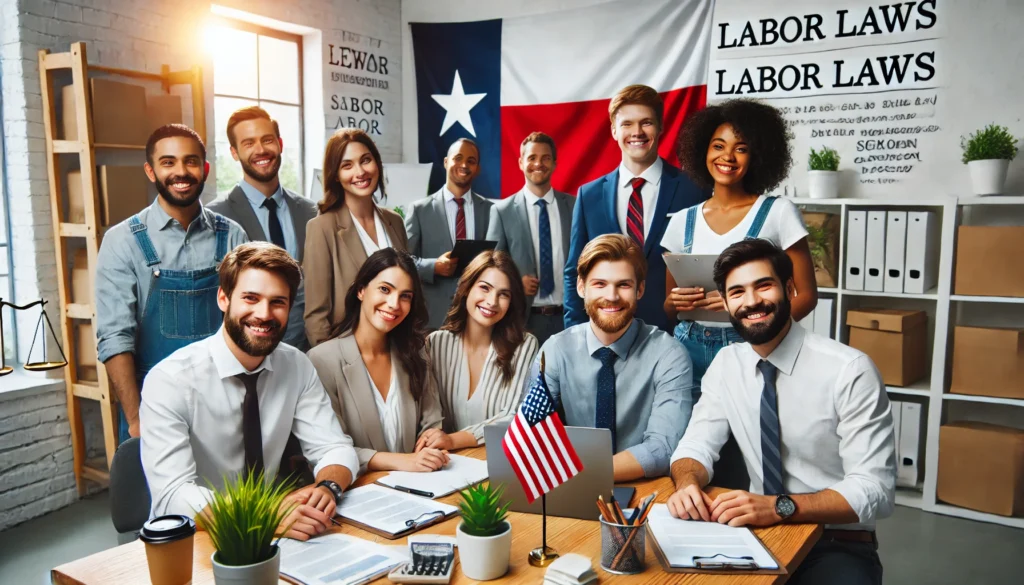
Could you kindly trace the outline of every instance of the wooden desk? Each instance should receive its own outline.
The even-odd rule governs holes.
[[[721,584],[764,585],[784,583],[788,577],[782,575],[716,576],[670,573],[663,572],[651,548],[647,545],[647,570],[640,575],[624,576],[610,574],[600,569],[600,535],[598,522],[552,517],[548,517],[548,544],[561,553],[575,552],[591,558],[602,583],[689,584]],[[52,581],[58,585],[135,584],[145,585],[150,583],[143,542],[136,541],[57,567],[51,571]],[[510,512],[512,527],[512,549],[509,573],[493,583],[524,584],[534,585],[541,581],[545,569],[529,566],[526,554],[541,543],[541,516]],[[754,531],[791,574],[821,535],[820,525],[783,525]],[[214,584],[210,559],[213,549],[206,532],[196,534],[193,567],[193,585]],[[674,489],[669,477],[632,483],[637,489],[634,502],[656,490],[660,493],[656,501],[665,502]],[[401,544],[405,539],[391,541],[345,524],[332,530],[387,544]],[[459,519],[455,517],[425,529],[421,533],[454,535]],[[456,566],[451,584],[467,584],[472,582]],[[358,479],[357,485],[370,484],[385,473],[373,473]],[[464,455],[484,458],[484,448],[480,447],[460,452]],[[457,493],[440,500],[454,505],[458,499]],[[389,584],[385,576],[373,583]]]

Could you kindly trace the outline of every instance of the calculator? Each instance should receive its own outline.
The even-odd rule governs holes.
[[[398,566],[389,573],[388,578],[393,583],[438,584],[442,585],[449,583],[453,569],[454,561],[454,545],[449,543],[412,543],[410,547],[412,555],[412,561]]]

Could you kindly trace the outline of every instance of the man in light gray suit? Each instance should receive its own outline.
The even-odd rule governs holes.
[[[412,204],[405,220],[409,253],[415,257],[429,312],[429,327],[437,330],[444,322],[458,283],[456,273],[459,262],[468,263],[472,258],[461,259],[450,256],[455,242],[460,239],[485,239],[488,229],[491,201],[473,192],[471,186],[480,169],[479,150],[475,142],[467,138],[460,138],[451,145],[444,161],[446,172],[446,184],[438,192]]]
[[[556,167],[556,148],[552,137],[540,132],[533,132],[522,141],[519,165],[524,174],[525,184],[519,192],[493,205],[486,239],[498,241],[497,249],[509,252],[522,275],[523,285],[527,295],[526,328],[543,344],[550,336],[563,330],[563,299],[565,294],[562,273],[569,242],[575,197],[555,190],[551,187],[551,178]]]
[[[206,207],[225,216],[241,225],[251,241],[269,241],[285,249],[293,258],[301,263],[305,240],[307,222],[317,215],[317,203],[282,188],[278,175],[282,161],[281,154],[283,147],[278,124],[265,110],[256,106],[236,110],[228,120],[227,133],[233,158],[241,163],[244,179],[225,197],[219,198]],[[290,311],[286,333],[283,341],[302,351],[307,351],[309,346],[305,333],[303,314],[305,305],[304,288],[301,283]]]

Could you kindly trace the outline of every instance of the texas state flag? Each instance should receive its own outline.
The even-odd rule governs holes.
[[[481,147],[481,173],[474,183],[474,191],[493,198],[511,195],[521,188],[525,179],[517,164],[522,140],[534,130],[553,136],[557,149],[557,168],[552,181],[556,189],[574,194],[580,185],[614,170],[622,156],[610,132],[608,102],[624,86],[641,83],[657,89],[665,101],[665,120],[660,155],[675,163],[675,144],[684,118],[705,105],[713,3],[705,0],[617,0],[591,7],[507,19],[452,23],[412,23],[418,113],[419,161],[434,163],[430,181],[431,193],[441,187],[446,179],[442,163],[450,144],[460,137],[470,137]]]

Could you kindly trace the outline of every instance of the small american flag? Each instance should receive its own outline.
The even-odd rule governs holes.
[[[544,378],[544,359],[542,354],[540,372],[504,436],[503,449],[523,488],[529,503],[577,475],[582,470],[583,465],[569,440],[563,424],[555,409]]]

